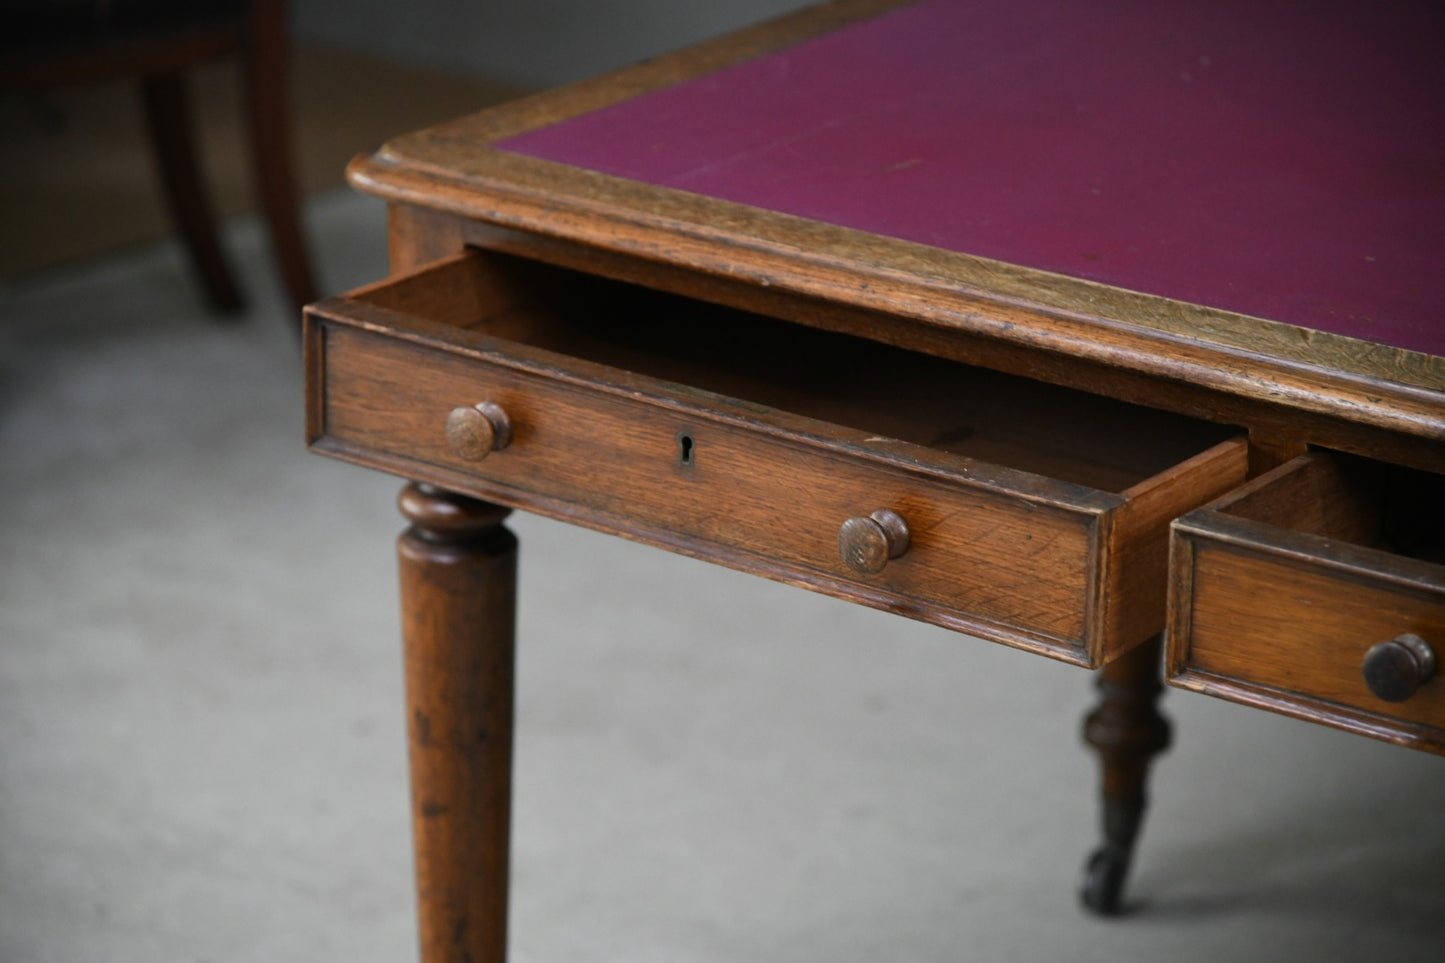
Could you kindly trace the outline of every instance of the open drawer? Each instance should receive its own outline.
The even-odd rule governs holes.
[[[1418,748],[1445,753],[1445,679],[1432,667],[1445,648],[1445,477],[1314,451],[1277,468],[1222,499],[1173,523],[1168,669],[1173,684]]]
[[[1219,426],[496,253],[470,252],[313,307],[307,313],[308,441],[316,450],[453,490],[619,534],[1080,664],[1099,665],[1163,628],[1168,522],[1243,482],[1245,443]]]

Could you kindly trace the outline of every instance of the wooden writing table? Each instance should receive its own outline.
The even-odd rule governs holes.
[[[1103,699],[1085,729],[1104,762],[1105,844],[1090,860],[1083,898],[1096,911],[1115,910],[1142,812],[1147,763],[1169,740],[1154,706],[1162,660],[1172,683],[1437,753],[1445,750],[1445,687],[1433,669],[1445,632],[1441,505],[1445,500],[1445,149],[1438,19],[1427,6],[1313,5],[1305,19],[1263,4],[1003,3],[869,2],[834,3],[594,81],[400,138],[352,167],[353,183],[389,200],[394,277],[307,311],[308,440],[315,450],[415,479],[401,495],[411,526],[400,542],[422,943],[425,960],[501,960],[505,953],[516,541],[500,523],[511,508],[540,512],[1101,671]]]

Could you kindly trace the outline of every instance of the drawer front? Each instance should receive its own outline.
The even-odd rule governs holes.
[[[793,437],[717,415],[706,396],[681,394],[672,402],[606,389],[346,326],[322,324],[321,422],[312,445],[332,453],[499,502],[552,515],[1077,662],[1089,661],[1085,641],[1097,576],[1093,564],[1099,550],[1100,513],[1067,509],[846,454],[822,441]],[[909,548],[874,575],[857,575],[842,561],[838,541],[841,524],[883,508],[899,513],[909,526]],[[459,457],[448,444],[445,424],[452,409],[490,401],[504,409],[511,423],[511,443],[477,461]]]
[[[308,442],[318,451],[493,501],[593,527],[1094,668],[1163,629],[1168,522],[1242,482],[1247,446],[1227,429],[894,347],[486,251],[470,251],[307,309]]]
[[[1229,514],[1228,506],[1194,512],[1174,523],[1168,660],[1171,683],[1413,747],[1445,753],[1445,680],[1438,671],[1401,701],[1386,701],[1365,682],[1364,665],[1372,648],[1406,634],[1419,638],[1436,654],[1445,654],[1445,566],[1393,555],[1376,547],[1358,546],[1328,534],[1348,521],[1330,521],[1330,515],[1353,511],[1337,498],[1314,513],[1323,529],[1311,532],[1307,526],[1273,526],[1259,518]],[[1293,501],[1317,487],[1305,485],[1290,494]],[[1303,509],[1282,505],[1280,510],[1298,515]],[[1278,478],[1287,480],[1292,473],[1287,465]],[[1320,497],[1336,498],[1326,489]]]

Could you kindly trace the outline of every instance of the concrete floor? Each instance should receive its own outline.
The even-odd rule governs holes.
[[[1093,696],[1086,672],[543,519],[514,517],[523,546],[512,950],[516,961],[1440,960],[1445,928],[1445,761],[1182,692],[1167,696],[1177,747],[1160,762],[1128,917],[1100,922],[1077,909],[1073,886],[1095,834],[1096,771],[1077,734]],[[23,963],[413,959],[415,951],[392,542],[398,481],[305,453],[298,354],[253,221],[230,231],[255,306],[236,323],[204,317],[174,244],[150,246],[0,291],[0,961]],[[340,192],[317,200],[309,212],[327,286],[334,291],[384,274],[381,205]]]

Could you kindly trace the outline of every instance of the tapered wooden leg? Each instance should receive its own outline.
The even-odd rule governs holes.
[[[1146,790],[1148,771],[1154,757],[1165,750],[1170,742],[1170,723],[1157,711],[1156,701],[1162,688],[1162,635],[1153,638],[1101,669],[1098,684],[1103,700],[1085,720],[1084,738],[1099,754],[1102,764],[1103,829],[1104,844],[1088,858],[1080,895],[1086,907],[1100,914],[1111,915],[1120,912],[1124,886],[1147,803]]]
[[[231,312],[242,306],[239,290],[222,253],[215,220],[197,161],[185,79],[179,72],[146,76],[141,83],[142,97],[151,141],[160,174],[166,202],[173,219],[181,233],[190,257],[212,307],[218,311]]]
[[[412,524],[399,541],[413,818],[422,963],[503,963],[506,954],[513,706],[516,539],[502,524],[508,509],[412,483],[401,492],[400,507]]]

